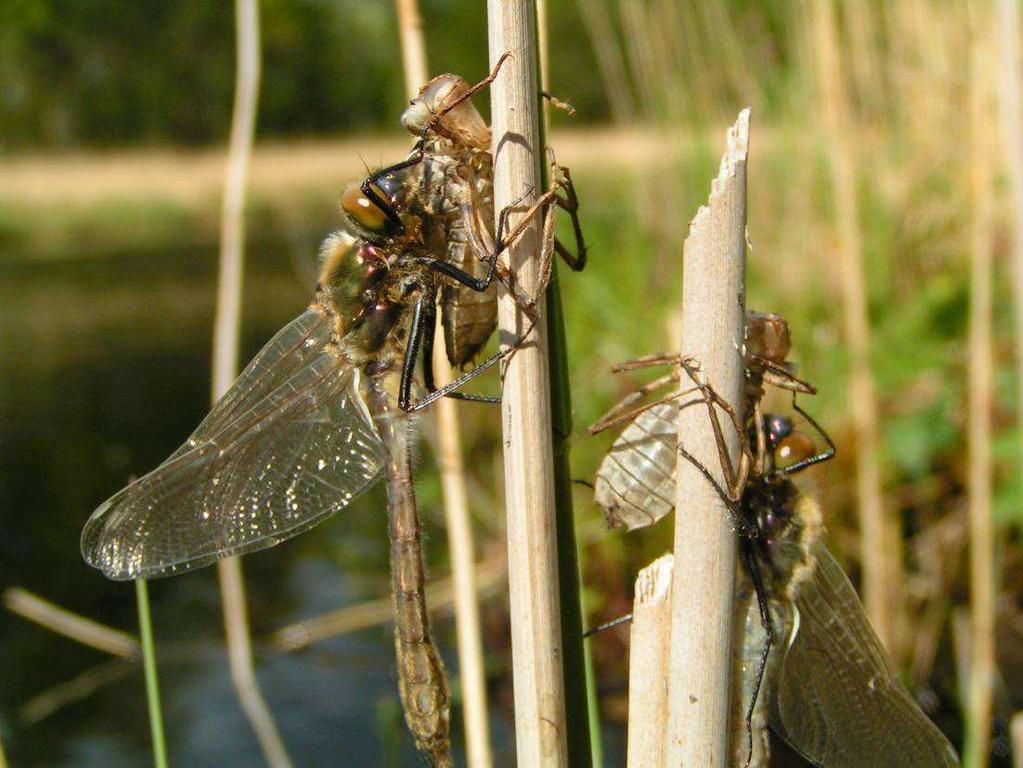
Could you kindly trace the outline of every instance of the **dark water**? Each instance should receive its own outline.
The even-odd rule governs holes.
[[[71,610],[134,633],[137,629],[133,586],[109,582],[82,562],[78,549],[79,530],[92,509],[134,475],[152,468],[182,442],[208,408],[209,351],[216,255],[210,248],[191,252],[107,254],[73,260],[0,267],[0,589],[17,584]],[[258,677],[296,766],[418,765],[397,707],[390,626],[383,626],[323,642],[302,655],[258,651]],[[38,695],[108,661],[108,657],[5,612],[0,615],[0,734],[12,766],[140,766],[152,764],[142,671],[132,665],[116,671],[116,679],[36,723],[25,723],[22,707]],[[171,764],[193,766],[260,765],[260,752],[231,688],[221,637],[218,590],[213,570],[150,583]],[[385,595],[388,588],[384,495],[379,488],[337,517],[295,540],[245,559],[253,633],[257,637],[299,619]],[[245,360],[278,328],[303,309],[309,294],[290,262],[257,245],[246,275]],[[500,765],[511,762],[511,726],[495,705],[492,724]],[[438,630],[449,665],[454,667],[452,622],[441,620]],[[444,531],[434,529],[430,559],[438,558]],[[461,724],[455,721],[452,734],[461,742]]]

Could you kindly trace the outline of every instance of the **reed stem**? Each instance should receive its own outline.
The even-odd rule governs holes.
[[[968,768],[982,768],[988,764],[993,703],[993,688],[996,671],[995,646],[996,555],[991,503],[992,499],[991,415],[993,386],[992,297],[992,154],[990,124],[990,57],[991,33],[985,3],[971,3],[971,65],[970,118],[972,153],[969,182],[972,202],[970,277],[969,369],[968,376],[970,566],[970,655],[964,764]]]
[[[568,766],[558,559],[558,523],[552,440],[552,419],[545,300],[540,300],[534,309],[540,318],[505,367],[502,400],[510,602],[517,758],[521,766]],[[541,187],[542,146],[540,140],[535,9],[533,0],[488,0],[489,52],[492,67],[506,51],[512,54],[491,90],[492,100],[495,209],[531,205]],[[509,250],[508,261],[519,289],[532,296],[539,284],[540,223],[535,220]],[[532,325],[505,289],[500,292],[499,322],[503,345],[514,342]]]
[[[214,328],[212,374],[212,399],[215,403],[229,388],[237,375],[240,335],[244,240],[244,211],[249,162],[252,151],[260,76],[259,8],[257,0],[235,0],[237,42],[236,87],[227,162],[221,223],[221,243],[216,315]],[[259,689],[255,674],[245,600],[244,580],[239,556],[218,561],[218,572],[231,677],[241,704],[255,732],[267,762],[274,768],[284,768],[291,763],[271,714]]]
[[[738,545],[732,513],[696,465],[679,458],[676,508],[686,512],[675,516],[674,567],[671,601],[672,607],[667,764],[677,766],[723,766],[729,764],[729,754],[733,613]],[[749,138],[749,109],[744,109],[728,132],[727,148],[707,203],[692,219],[684,247],[682,349],[698,359],[703,376],[741,416],[743,366],[746,229],[746,166]],[[724,486],[724,478],[714,432],[704,410],[681,408],[679,426],[680,444]],[[726,434],[727,450],[735,465],[741,437],[730,429]],[[692,383],[684,381],[681,388],[688,389]]]
[[[11,587],[3,592],[3,603],[8,610],[51,631],[88,646],[124,659],[135,660],[140,654],[139,640],[130,634],[107,626],[56,605],[19,587]]]
[[[152,630],[147,584],[143,578],[135,580],[142,654],[154,760],[155,768],[166,768],[168,764],[156,662],[155,647]]]
[[[635,583],[633,616],[630,633],[629,668],[629,710],[627,744],[627,764],[629,768],[644,768],[664,765],[668,716],[668,692],[666,682],[669,675],[671,622],[671,586],[674,558],[669,554],[657,559],[638,574]]]

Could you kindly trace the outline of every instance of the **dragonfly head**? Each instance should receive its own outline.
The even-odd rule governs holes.
[[[401,228],[401,222],[393,208],[388,210],[383,207],[389,205],[389,196],[376,184],[368,184],[369,194],[358,184],[352,184],[347,187],[342,195],[340,206],[345,215],[358,227],[372,236],[384,236],[392,234]]]

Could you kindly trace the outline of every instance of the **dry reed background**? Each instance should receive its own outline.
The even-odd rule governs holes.
[[[873,564],[882,567],[891,598],[872,600],[872,609],[906,678],[959,747],[967,733],[971,766],[1008,764],[1008,719],[1023,706],[1023,567],[1018,546],[1021,516],[1018,349],[1023,349],[1010,277],[1021,274],[1019,203],[1013,199],[1020,172],[1018,97],[1014,103],[1011,40],[1019,41],[1019,20],[994,19],[994,4],[913,0],[884,3],[757,3],[577,0],[578,20],[593,42],[612,120],[620,128],[609,141],[640,158],[625,170],[589,155],[587,164],[571,163],[576,140],[559,117],[552,140],[579,182],[593,253],[589,272],[565,284],[577,430],[636,382],[608,375],[610,363],[666,347],[677,321],[668,311],[679,295],[674,276],[685,224],[704,197],[721,150],[720,137],[740,105],[751,104],[755,121],[748,205],[751,238],[749,307],[783,312],[791,319],[800,372],[822,388],[811,408],[839,442],[839,459],[816,473],[815,488],[826,510],[830,543],[852,574],[866,580]],[[584,490],[577,491],[587,597],[595,621],[627,610],[635,571],[665,549],[670,537],[664,525],[644,537],[606,536]],[[11,223],[12,241],[24,252],[68,245],[86,220],[95,238],[172,240],[186,222],[200,237],[215,230],[204,193],[176,202],[173,228],[139,207],[140,224],[95,220],[108,201],[67,208],[41,228]],[[594,644],[604,722],[623,723],[627,670],[622,662],[627,630]],[[478,461],[469,478],[481,551],[492,557],[500,528],[495,473]],[[273,180],[252,190],[253,205],[300,230],[325,217],[285,202]],[[573,447],[574,476],[590,479],[605,443],[577,437]],[[860,499],[870,498],[872,484],[879,490],[875,545],[859,546]],[[500,596],[483,605],[489,649],[503,644],[507,629]],[[493,448],[495,425],[487,416],[465,424],[466,444]],[[321,197],[343,180],[312,175],[300,182],[300,194]],[[849,296],[848,258],[862,260],[863,297]],[[495,709],[508,707],[507,678],[490,667]],[[4,198],[19,218],[43,205]],[[554,45],[552,90],[571,101],[559,84],[559,52]],[[853,394],[865,377],[875,396]],[[990,466],[970,445],[990,447]],[[971,540],[986,548],[969,563]],[[983,294],[984,274],[993,275],[989,300]],[[188,327],[187,309],[170,316]],[[39,310],[20,322],[41,323]],[[61,200],[56,184],[45,200]],[[877,481],[856,482],[873,470]]]

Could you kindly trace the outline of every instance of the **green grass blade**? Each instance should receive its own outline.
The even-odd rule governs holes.
[[[147,585],[144,579],[135,580],[141,643],[154,758],[155,768],[167,768],[168,764],[158,680],[149,604]]]

